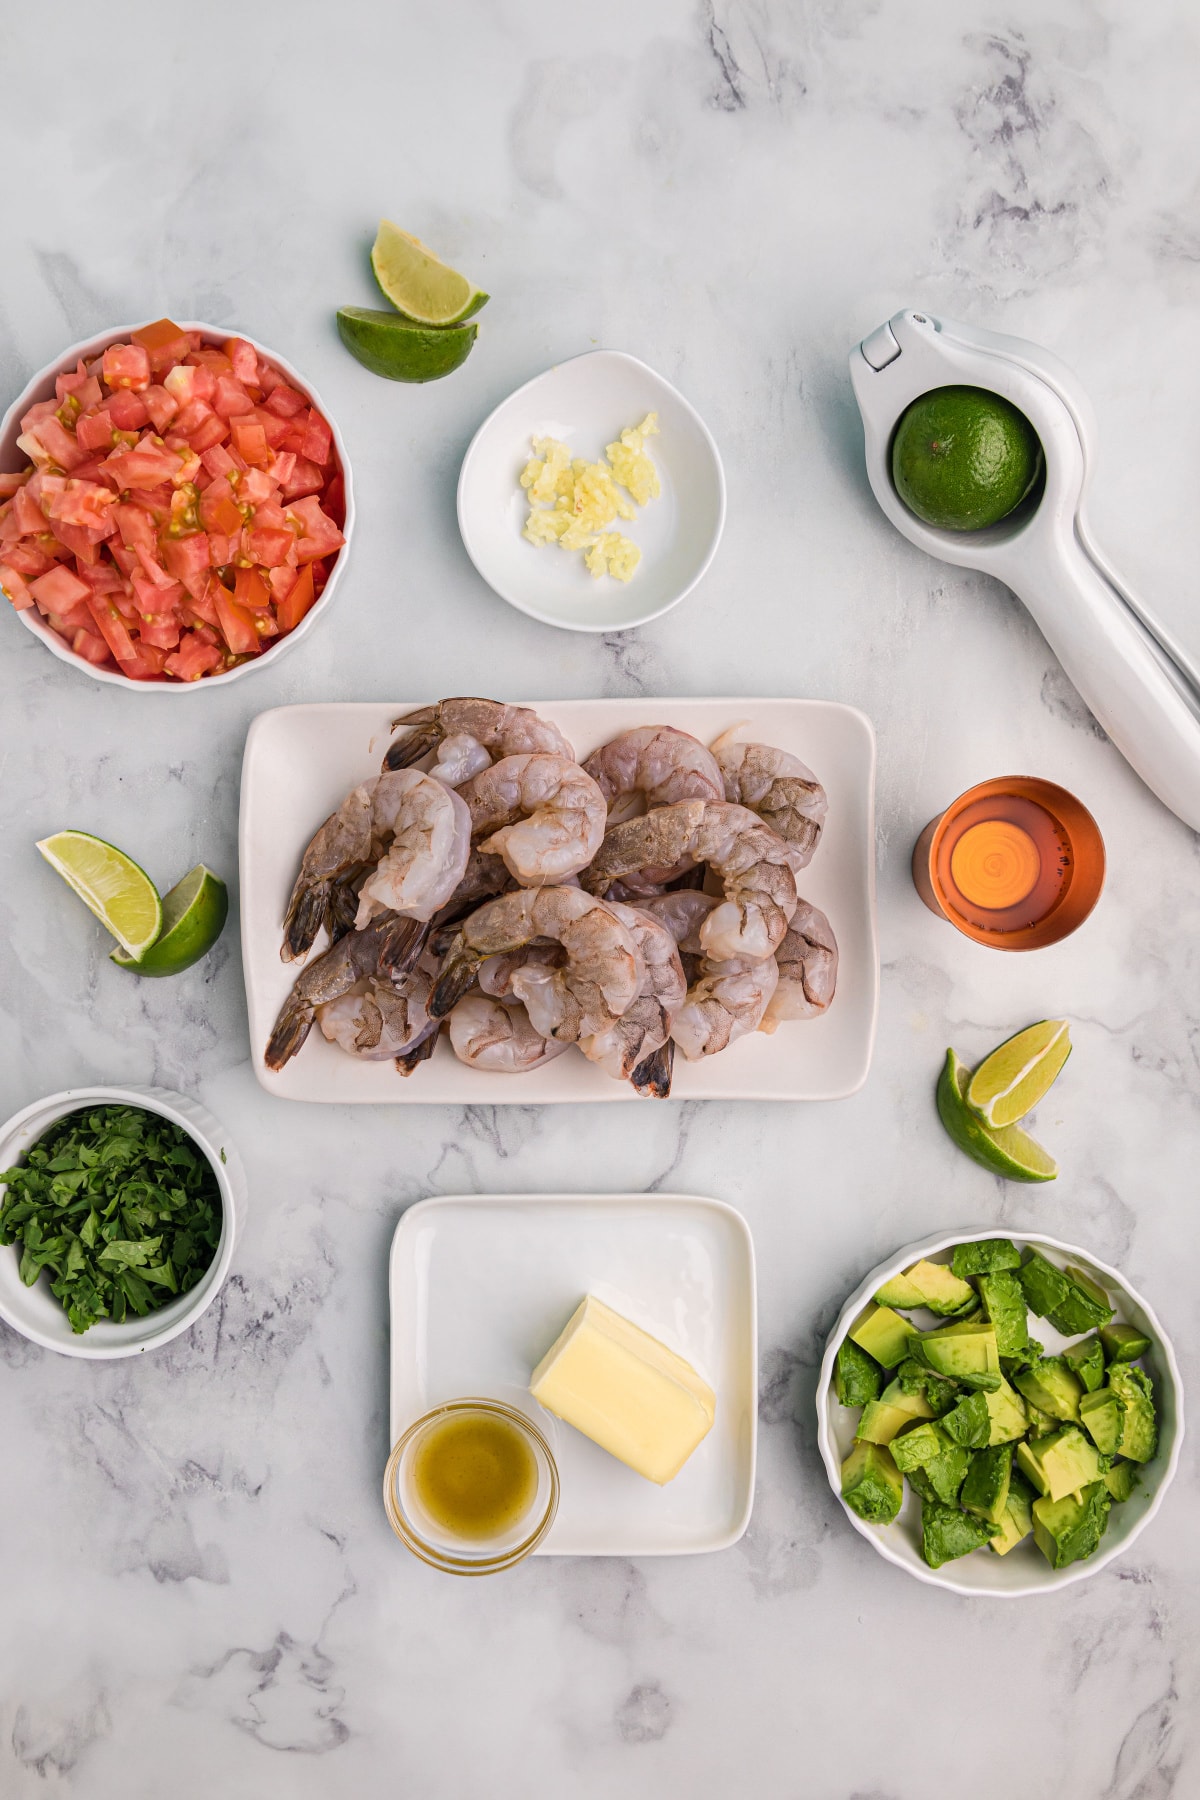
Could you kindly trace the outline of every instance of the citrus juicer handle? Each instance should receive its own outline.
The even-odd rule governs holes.
[[[1192,829],[1200,831],[1200,688],[1187,664],[1165,643],[1114,579],[1075,534],[1055,533],[1055,555],[1019,556],[1004,577],[1025,604],[1069,678],[1115,746],[1152,791]]]

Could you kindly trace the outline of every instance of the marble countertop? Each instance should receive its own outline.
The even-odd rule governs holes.
[[[104,15],[71,0],[7,18],[0,390],[7,396],[70,339],[167,310],[245,328],[308,372],[343,425],[359,484],[360,535],[335,620],[258,678],[201,698],[121,697],[59,664],[5,615],[0,798],[0,1114],[80,1081],[156,1082],[201,1096],[242,1149],[253,1199],[234,1274],[202,1324],[155,1357],[105,1366],[57,1358],[0,1327],[4,1595],[0,1613],[0,1794],[51,1800],[319,1800],[384,1791],[419,1800],[495,1795],[902,1800],[964,1788],[981,1799],[1156,1800],[1200,1792],[1194,1728],[1200,1619],[1195,1436],[1161,1514],[1127,1558],[1056,1597],[1007,1605],[954,1599],[889,1567],[844,1523],[816,1457],[812,1394],[824,1332],[861,1272],[903,1243],[955,1224],[1046,1228],[1119,1264],[1160,1310],[1196,1380],[1195,1195],[1200,1129],[1200,843],[1148,795],[1095,727],[1020,606],[996,583],[928,561],[888,527],[868,493],[845,357],[859,336],[909,304],[1039,339],[1075,366],[1097,407],[1104,455],[1091,510],[1099,539],[1194,653],[1200,199],[1193,146],[1200,28],[1171,0],[936,5],[928,0],[675,0],[550,11],[507,0],[444,7],[368,0],[165,12],[133,0]],[[240,754],[254,713],[290,701],[483,691],[509,695],[792,693],[854,702],[878,728],[882,1011],[873,1073],[856,1098],[830,1105],[311,1109],[271,1101],[253,1079],[235,922],[208,961],[172,982],[136,982],[107,963],[103,935],[34,853],[34,839],[73,823],[120,842],[166,884],[201,858],[233,879]],[[760,1248],[761,1422],[758,1499],[746,1538],[722,1555],[631,1563],[540,1559],[490,1583],[455,1583],[419,1567],[391,1537],[377,1494],[386,1441],[386,1245],[405,1205],[443,1191],[649,1189],[711,1192],[744,1210]],[[675,381],[708,420],[726,459],[730,516],[716,565],[685,606],[637,634],[596,639],[545,629],[498,603],[468,564],[454,525],[454,475],[473,428],[504,393],[553,361],[599,343],[633,351]],[[1051,951],[991,956],[930,917],[911,888],[907,860],[919,827],[968,784],[1015,768],[1063,781],[1097,813],[1112,857],[1109,886],[1088,928]],[[379,383],[340,350],[333,307],[372,301],[363,253],[381,213],[397,217],[492,290],[474,356],[453,378],[418,389]],[[930,1089],[947,1042],[971,1058],[1032,1017],[1069,1015],[1077,1050],[1036,1125],[1064,1171],[1046,1190],[1004,1185],[958,1156],[935,1122]]]

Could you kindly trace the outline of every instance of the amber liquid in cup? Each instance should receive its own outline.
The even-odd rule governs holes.
[[[913,854],[913,878],[924,902],[971,938],[1000,949],[1030,949],[1056,942],[1074,930],[1092,909],[1102,888],[1105,863],[1103,842],[1092,815],[1065,789],[1033,777],[1007,777],[984,783],[961,796],[921,834]]]

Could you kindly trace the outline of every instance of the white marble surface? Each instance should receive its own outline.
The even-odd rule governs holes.
[[[852,341],[906,303],[1036,337],[1073,362],[1096,401],[1106,456],[1093,507],[1098,535],[1194,650],[1200,192],[1195,171],[1196,16],[1173,1],[681,0],[551,9],[505,0],[466,3],[93,8],[68,0],[6,16],[0,386],[7,395],[64,343],[111,322],[170,310],[242,326],[308,370],[343,423],[358,476],[362,531],[337,617],[276,669],[208,698],[124,700],[58,664],[5,616],[0,858],[0,1100],[4,1112],[80,1079],[159,1082],[201,1095],[242,1147],[254,1200],[235,1275],[201,1327],[153,1359],[105,1367],[57,1359],[0,1330],[4,1574],[0,1621],[0,1794],[54,1800],[313,1800],[352,1795],[780,1796],[780,1800],[914,1800],[936,1788],[992,1799],[1151,1800],[1198,1793],[1196,1441],[1160,1517],[1128,1559],[1050,1602],[957,1602],[884,1565],[841,1519],[815,1457],[811,1397],[822,1334],[861,1271],[901,1243],[953,1223],[1039,1224],[1118,1262],[1163,1311],[1196,1378],[1195,1174],[1200,1143],[1200,860],[1196,838],[1154,803],[1088,721],[1028,620],[1001,588],[928,562],[889,530],[868,495],[844,359]],[[240,746],[256,709],[292,700],[468,690],[569,695],[773,690],[854,701],[877,722],[883,1002],[875,1070],[856,1099],[823,1107],[639,1106],[621,1110],[309,1110],[270,1101],[252,1079],[235,926],[205,965],[170,983],[137,983],[107,964],[101,935],[34,853],[34,838],[74,823],[120,841],[165,883],[202,857],[233,878]],[[377,1497],[385,1446],[385,1248],[402,1207],[430,1192],[651,1186],[713,1192],[744,1209],[760,1247],[763,1399],[758,1504],[743,1544],[717,1557],[631,1563],[542,1561],[478,1586],[433,1576],[394,1542]],[[635,636],[597,641],[541,628],[492,600],[462,553],[452,510],[455,470],[473,427],[502,394],[553,360],[599,342],[632,350],[677,382],[711,424],[727,461],[730,521],[716,566],[685,607]],[[971,781],[1017,767],[1065,781],[1098,813],[1113,857],[1110,886],[1089,928],[1056,949],[1012,960],[985,953],[930,918],[911,891],[906,862],[918,827]],[[372,301],[362,250],[387,211],[492,289],[475,355],[458,375],[423,389],[384,386],[343,355],[331,325],[336,303]],[[1077,1052],[1037,1125],[1064,1168],[1048,1190],[1003,1186],[957,1156],[934,1120],[930,1087],[947,1041],[971,1056],[1034,1016],[1070,1015]]]

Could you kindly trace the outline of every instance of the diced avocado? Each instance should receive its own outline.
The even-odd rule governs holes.
[[[1011,1357],[1001,1357],[1003,1372],[1010,1375],[1030,1367],[1045,1354],[1044,1345],[1038,1340],[1029,1335],[1026,1344],[1020,1352]]]
[[[1032,1532],[1032,1506],[1035,1496],[1034,1492],[1014,1467],[1011,1476],[1004,1517],[1001,1521],[998,1535],[990,1540],[989,1548],[1001,1555],[1005,1555]]]
[[[1122,1428],[1122,1408],[1117,1394],[1109,1387],[1082,1395],[1079,1411],[1080,1421],[1100,1453],[1109,1456],[1115,1455],[1121,1448]]]
[[[1025,1434],[1029,1427],[1026,1405],[1020,1396],[1003,1378],[1000,1387],[994,1391],[986,1392],[985,1398],[990,1418],[989,1446],[1016,1440]]]
[[[923,1295],[907,1273],[901,1273],[882,1285],[875,1293],[874,1300],[878,1305],[906,1310],[914,1309],[924,1305]]]
[[[906,1276],[922,1295],[925,1307],[939,1316],[961,1317],[978,1309],[978,1296],[969,1283],[959,1277],[947,1266],[922,1259],[906,1271]]]
[[[892,1380],[877,1399],[868,1403],[863,1412],[855,1434],[857,1439],[883,1445],[889,1444],[902,1429],[913,1421],[932,1417],[932,1411],[922,1391],[906,1392],[897,1380]]]
[[[1145,1463],[1154,1456],[1157,1446],[1157,1425],[1152,1383],[1145,1371],[1132,1363],[1112,1363],[1108,1372],[1108,1388],[1117,1395],[1122,1412],[1120,1450],[1122,1456],[1134,1462]]]
[[[1028,1434],[1034,1438],[1049,1435],[1057,1429],[1060,1422],[1052,1416],[1026,1400],[1025,1404],[1028,1420]]]
[[[1099,1480],[1103,1470],[1098,1452],[1076,1426],[1065,1426],[1048,1436],[1021,1442],[1016,1451],[1017,1465],[1038,1492],[1049,1500],[1057,1500]]]
[[[983,1448],[990,1442],[991,1418],[988,1405],[991,1396],[981,1391],[972,1391],[957,1402],[954,1408],[942,1417],[941,1424],[944,1431],[953,1441],[969,1449]]]
[[[1020,1267],[1021,1255],[1011,1241],[1003,1238],[978,1240],[954,1246],[951,1266],[954,1273],[962,1278],[1001,1270],[1015,1270]]]
[[[1033,1503],[1032,1511],[1035,1542],[1053,1568],[1059,1569],[1090,1556],[1096,1550],[1107,1525],[1111,1499],[1103,1479],[1085,1486],[1082,1492],[1054,1500],[1040,1498]]]
[[[878,1363],[855,1343],[847,1337],[840,1346],[835,1360],[834,1385],[839,1402],[846,1407],[861,1407],[876,1399],[880,1393],[883,1380],[882,1371]]]
[[[954,1406],[960,1394],[957,1384],[942,1377],[910,1357],[905,1359],[898,1367],[896,1374],[905,1392],[923,1392],[934,1416],[940,1416]]]
[[[1079,1416],[1079,1403],[1083,1390],[1081,1382],[1061,1357],[1043,1357],[1029,1370],[1014,1374],[1013,1384],[1022,1395],[1035,1406],[1057,1419],[1075,1422]]]
[[[1029,1308],[1065,1335],[1075,1336],[1107,1324],[1114,1312],[1104,1292],[1080,1270],[1061,1271],[1038,1251],[1033,1251],[1018,1273]]]
[[[969,1466],[969,1452],[947,1438],[936,1424],[918,1426],[893,1442],[892,1449],[915,1491],[924,1499],[933,1499],[949,1505],[957,1503],[959,1492]]]
[[[1116,1363],[1136,1361],[1151,1348],[1151,1339],[1134,1327],[1126,1324],[1110,1324],[1101,1328],[1099,1335],[1102,1342],[1104,1352],[1109,1362]]]
[[[1117,1502],[1122,1502],[1128,1499],[1138,1484],[1139,1474],[1136,1464],[1123,1460],[1119,1460],[1104,1474],[1104,1481],[1112,1499]]]
[[[1010,1483],[1013,1452],[1010,1444],[1001,1444],[974,1452],[959,1497],[959,1503],[964,1511],[978,1516],[997,1526],[1002,1526]]]
[[[922,1555],[929,1567],[936,1568],[981,1547],[997,1534],[997,1527],[989,1522],[933,1500],[924,1499],[922,1507]]]
[[[909,1353],[908,1347],[917,1335],[916,1328],[891,1308],[872,1303],[848,1333],[851,1339],[885,1368],[892,1369]]]
[[[1015,1273],[1006,1269],[978,1276],[977,1284],[985,1315],[995,1328],[998,1351],[1001,1357],[1020,1355],[1027,1347],[1029,1340],[1027,1307],[1023,1291]]]
[[[1089,1393],[1099,1389],[1103,1382],[1105,1367],[1105,1356],[1100,1334],[1094,1333],[1063,1349],[1062,1355]]]
[[[898,1515],[903,1499],[903,1479],[887,1449],[874,1443],[858,1442],[841,1466],[841,1494],[847,1505],[868,1523],[888,1524]]]
[[[918,1335],[911,1344],[912,1356],[943,1376],[957,1380],[970,1388],[994,1389],[999,1386],[1001,1375],[995,1330],[989,1323],[966,1321]]]
[[[897,1466],[904,1473],[909,1473],[913,1469],[931,1462],[944,1453],[950,1441],[937,1423],[925,1422],[915,1425],[892,1441],[890,1449]]]

